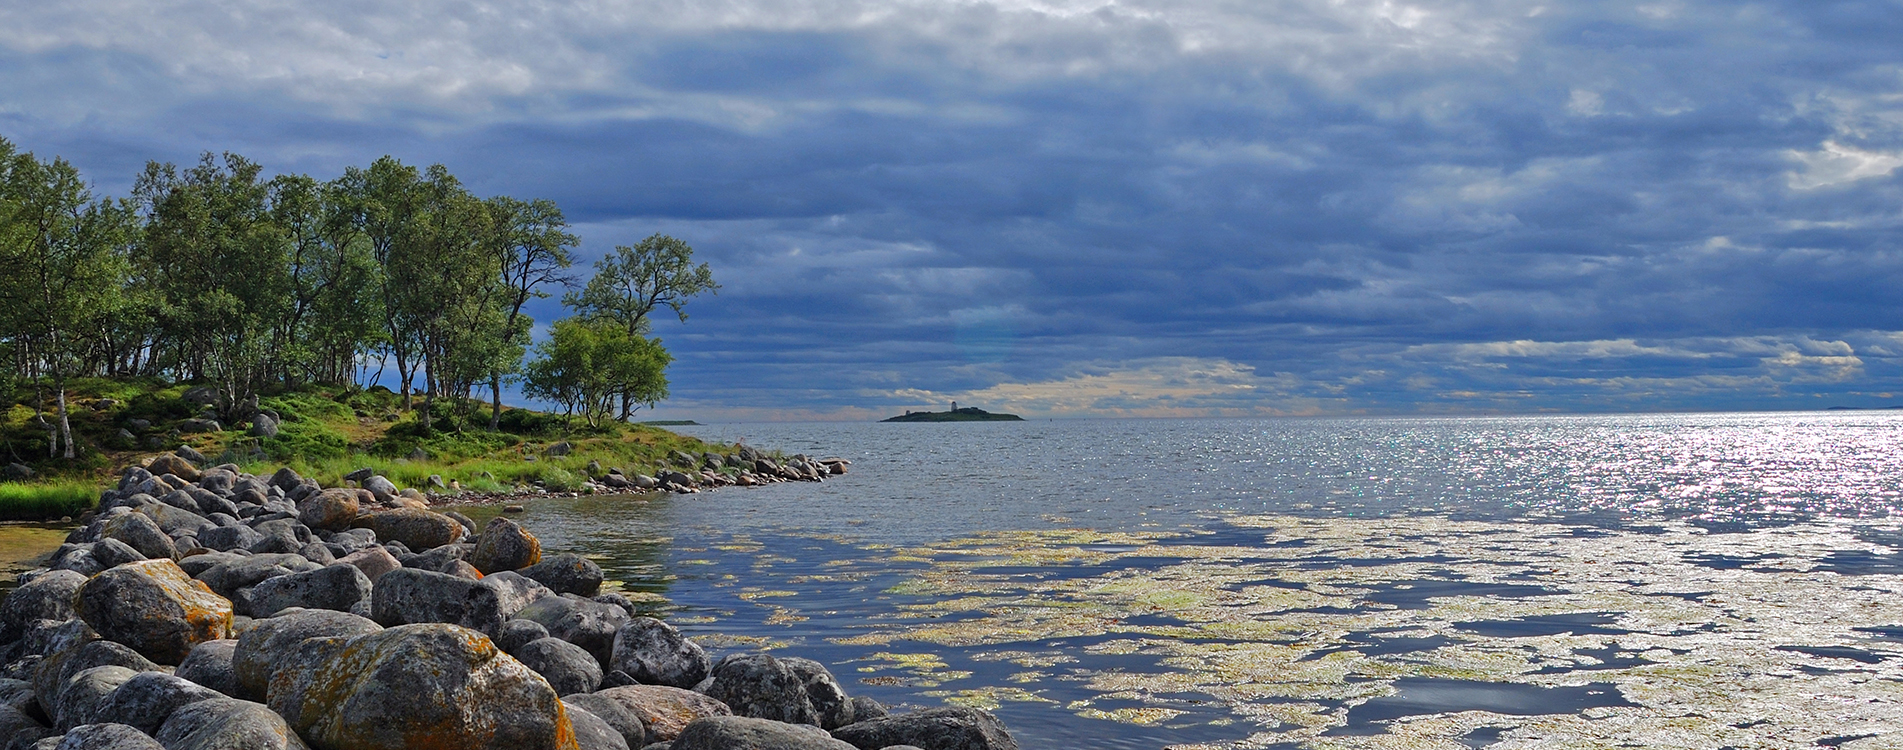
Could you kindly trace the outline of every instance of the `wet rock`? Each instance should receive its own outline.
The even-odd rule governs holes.
[[[353,524],[373,530],[379,540],[401,542],[406,548],[418,551],[430,549],[455,542],[462,537],[463,528],[457,522],[441,514],[414,508],[397,508],[359,516]]]
[[[911,745],[932,750],[1017,750],[1018,745],[998,719],[988,712],[961,706],[929,709],[851,724],[832,731],[833,736],[863,750],[876,750],[896,745]]]
[[[579,750],[627,750],[629,746],[623,736],[611,726],[588,710],[564,700],[564,706],[572,727]]]
[[[824,665],[810,659],[795,657],[784,657],[779,660],[802,681],[808,699],[819,717],[819,727],[829,730],[855,722],[854,705],[845,694],[843,687]]]
[[[172,560],[152,560],[126,564],[96,575],[79,589],[77,610],[87,624],[105,638],[122,643],[160,664],[178,664],[196,643],[228,637],[231,625],[232,609],[229,601],[216,595],[202,583],[191,578]]]
[[[616,731],[630,748],[641,748],[646,745],[647,735],[643,718],[613,699],[596,694],[577,694],[564,697],[563,702],[568,705],[584,709]]]
[[[298,504],[300,522],[312,528],[335,531],[347,529],[358,516],[360,509],[359,499],[355,491],[347,488],[333,488],[324,490],[313,496],[307,497]]]
[[[373,584],[383,575],[401,567],[400,563],[382,546],[372,546],[349,554],[336,561],[341,564],[347,564],[358,568]]]
[[[724,703],[697,692],[663,686],[635,685],[601,690],[591,695],[608,699],[640,718],[645,728],[648,742],[671,741],[692,721],[705,717],[733,715],[731,711]]]
[[[728,657],[713,668],[708,684],[700,691],[726,704],[735,715],[796,724],[820,725],[820,717],[807,696],[804,683],[796,673],[771,655],[758,653]]]
[[[613,639],[608,667],[626,673],[641,683],[691,688],[707,677],[712,663],[700,646],[682,636],[676,628],[662,621],[646,617],[637,617],[618,628]]]
[[[575,594],[586,597],[597,595],[604,577],[600,567],[593,562],[578,555],[565,553],[552,556],[518,571],[523,575],[539,582],[558,594]]]
[[[217,691],[176,676],[157,672],[148,672],[135,675],[115,690],[99,711],[99,716],[128,725],[148,734],[156,733],[165,720],[179,707],[199,701],[227,697]]]
[[[701,718],[689,724],[673,742],[669,750],[856,750],[853,746],[834,738],[816,726],[790,724],[763,719],[734,716]]]
[[[217,698],[188,704],[175,710],[154,737],[168,750],[308,750],[309,746],[295,733],[278,714],[261,704],[229,698]]]
[[[155,559],[162,558],[170,559],[178,556],[173,540],[149,516],[142,513],[133,512],[119,514],[105,521],[100,533],[102,538],[116,539],[128,545],[147,558]]]
[[[235,651],[238,641],[234,639],[223,639],[198,643],[176,669],[174,674],[178,677],[232,697],[238,697],[242,691],[233,666]]]
[[[481,582],[430,571],[402,568],[383,575],[375,584],[372,599],[372,619],[387,627],[419,623],[449,623],[487,633],[495,632],[504,620],[501,595],[495,587],[484,586]]]
[[[0,604],[0,643],[14,642],[23,636],[26,624],[36,620],[69,620],[78,616],[74,606],[75,596],[88,578],[84,575],[67,569],[43,574],[13,590]]]
[[[315,570],[276,577],[261,582],[251,589],[248,615],[255,617],[269,617],[281,610],[293,607],[349,612],[358,602],[372,598],[372,582],[359,568],[346,564],[334,564]]]
[[[75,726],[94,723],[100,718],[100,710],[107,702],[114,691],[138,674],[133,670],[119,666],[108,665],[89,668],[77,673],[67,679],[61,689],[57,703],[57,720],[54,728],[63,731],[68,730]]]
[[[317,669],[295,675],[283,691],[273,688],[270,704],[318,748],[369,750],[439,747],[473,750],[534,750],[576,747],[571,725],[555,692],[535,672],[498,650],[480,632],[445,624],[415,624],[351,638],[336,658]]]
[[[536,564],[541,558],[541,546],[538,539],[515,522],[505,518],[498,517],[491,520],[485,528],[468,561],[484,574],[516,570]]]
[[[374,622],[352,614],[327,610],[302,610],[259,621],[239,638],[232,657],[232,669],[245,699],[260,699],[265,697],[273,675],[279,664],[287,660],[292,649],[304,640],[322,637],[353,637],[381,631],[380,627]]]
[[[524,644],[508,653],[542,676],[559,695],[593,692],[602,680],[602,668],[589,652],[581,647],[554,637],[545,637]]]
[[[120,723],[100,722],[71,727],[61,738],[53,750],[164,750],[163,746],[147,734],[133,727]]]
[[[560,596],[549,596],[534,601],[517,613],[517,617],[539,623],[548,630],[551,636],[570,642],[587,650],[599,664],[610,664],[616,631],[631,619],[619,608],[587,600]]]

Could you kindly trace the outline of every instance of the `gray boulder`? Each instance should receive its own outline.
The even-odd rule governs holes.
[[[359,569],[374,584],[385,574],[403,566],[383,546],[371,546],[351,553],[338,559],[337,563],[350,565]]]
[[[154,736],[166,750],[309,750],[309,746],[292,730],[280,716],[264,705],[230,698],[215,698],[185,705],[175,710]]]
[[[188,576],[169,558],[129,563],[96,575],[80,588],[77,597],[79,615],[101,636],[129,646],[160,664],[178,664],[196,643],[228,637],[232,620],[231,603]]]
[[[263,540],[263,535],[248,526],[237,525],[235,526],[222,526],[206,530],[197,534],[197,539],[202,546],[215,550],[226,551],[237,549],[249,549]]]
[[[628,750],[629,746],[623,736],[611,726],[588,710],[564,700],[566,713],[572,727],[578,750]]]
[[[372,599],[372,619],[386,627],[422,623],[449,623],[492,634],[503,622],[501,595],[497,589],[469,579],[431,571],[402,568],[385,574],[375,584]]]
[[[198,504],[190,493],[180,491],[166,496],[174,499],[178,504],[164,502],[142,506],[136,512],[148,516],[168,537],[175,538],[186,535],[194,535],[205,529],[217,526],[200,514]]]
[[[504,571],[485,576],[481,579],[483,584],[497,590],[501,599],[502,611],[505,618],[513,618],[519,611],[535,601],[556,594],[538,582],[512,571]]]
[[[116,539],[128,545],[147,558],[161,558],[172,559],[178,556],[174,542],[149,515],[135,512],[119,514],[105,521],[100,533],[102,538]]]
[[[604,577],[600,567],[592,561],[575,554],[559,554],[517,571],[523,575],[539,582],[558,594],[576,594],[587,598],[597,594]]]
[[[13,642],[22,637],[27,624],[36,620],[69,620],[78,616],[73,603],[80,588],[87,580],[87,575],[68,570],[59,570],[42,574],[13,590],[0,604],[0,643]]]
[[[100,709],[105,706],[113,692],[138,674],[133,670],[119,666],[108,665],[89,668],[77,673],[67,679],[60,692],[57,702],[57,720],[54,728],[64,731],[80,725],[93,723],[100,718]]]
[[[769,654],[757,653],[729,657],[713,668],[708,684],[700,690],[709,696],[726,704],[735,715],[796,724],[820,725],[819,715],[807,696],[804,681],[791,669]]]
[[[712,663],[700,646],[682,636],[676,628],[662,621],[646,617],[636,617],[619,628],[614,635],[608,669],[623,671],[641,683],[691,688],[707,677]]]
[[[602,677],[601,667],[591,654],[579,646],[554,637],[545,637],[527,643],[508,653],[543,677],[560,696],[593,692],[600,684]]]
[[[489,522],[482,533],[468,561],[485,575],[503,571],[513,571],[536,564],[541,560],[541,546],[537,538],[512,520],[497,516]]]
[[[621,736],[629,748],[643,748],[646,744],[647,734],[645,725],[641,717],[614,699],[596,694],[577,694],[563,697],[563,702],[569,706],[581,708],[608,725]]]
[[[183,434],[211,433],[223,431],[223,425],[215,419],[199,418],[180,420],[176,429]]]
[[[819,717],[819,726],[828,731],[856,721],[853,704],[836,678],[824,665],[810,659],[795,657],[780,658],[781,663],[792,671],[803,683],[807,697]]]
[[[232,658],[232,668],[243,697],[249,699],[265,698],[274,672],[296,646],[306,639],[337,636],[349,637],[377,632],[382,629],[375,623],[358,616],[343,612],[315,609],[284,613],[279,616],[257,621],[252,628],[239,637]]]
[[[93,543],[91,550],[92,557],[98,564],[107,569],[126,563],[144,560],[148,558],[120,540],[111,538],[105,538]]]
[[[277,420],[266,414],[260,413],[251,417],[252,426],[248,429],[247,434],[254,437],[269,438],[276,437],[279,432],[279,425]]]
[[[361,515],[352,523],[356,526],[373,530],[378,540],[399,542],[412,551],[427,550],[458,541],[463,535],[463,527],[454,520],[441,514],[418,508],[398,508]]]
[[[599,690],[589,696],[611,701],[630,714],[639,718],[645,727],[647,743],[673,741],[689,723],[700,718],[731,715],[731,711],[724,703],[697,692],[664,686],[634,685]],[[572,696],[576,700],[582,700],[584,696]],[[604,716],[598,710],[596,716]]]
[[[945,707],[924,710],[867,721],[860,721],[832,731],[833,736],[861,750],[877,750],[896,745],[910,745],[929,750],[1017,750],[1018,745],[998,719],[988,712],[964,707]]]
[[[392,481],[380,475],[374,475],[362,481],[362,487],[372,493],[380,503],[389,504],[397,496],[399,491]]]
[[[92,723],[73,727],[64,734],[55,746],[55,750],[164,750],[163,746],[147,734],[133,727],[118,723]]]
[[[370,599],[372,595],[372,583],[359,568],[346,564],[334,564],[316,570],[291,574],[265,580],[251,589],[248,615],[255,617],[269,617],[284,609],[295,607],[349,612],[358,602]]]
[[[197,701],[227,697],[217,691],[182,678],[160,672],[148,672],[135,675],[114,691],[99,712],[99,716],[128,725],[148,734],[156,733],[170,715],[180,707]]]
[[[532,621],[519,619],[511,619],[504,622],[498,629],[493,639],[497,646],[513,656],[521,646],[533,641],[550,637],[548,631],[538,623]]]
[[[196,578],[217,594],[229,598],[239,589],[251,587],[267,579],[318,568],[300,555],[288,553],[270,553],[228,558],[199,573]]]
[[[337,531],[349,528],[360,512],[360,502],[356,491],[346,488],[331,488],[305,498],[298,503],[300,521],[311,528]]]
[[[536,622],[548,630],[551,636],[570,642],[588,651],[600,665],[610,664],[616,631],[631,619],[621,608],[587,600],[560,596],[548,596],[534,601],[517,613],[516,617]]]
[[[235,672],[233,662],[238,641],[234,639],[225,639],[198,643],[173,673],[178,677],[219,692],[227,696],[238,697],[242,691]]]
[[[33,674],[33,692],[50,716],[54,715],[56,708],[62,700],[62,692],[72,677],[84,671],[103,666],[121,667],[135,673],[158,670],[159,666],[124,645],[105,640],[92,640],[48,655],[35,666]]]
[[[883,718],[889,715],[888,708],[875,699],[865,696],[854,696],[851,700],[853,722],[860,722]]]
[[[834,738],[818,727],[736,716],[700,718],[685,727],[678,738],[673,741],[670,750],[857,750],[854,746]]]

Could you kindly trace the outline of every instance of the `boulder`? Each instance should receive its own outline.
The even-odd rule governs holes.
[[[732,713],[724,703],[697,692],[664,686],[634,685],[601,690],[590,695],[611,701],[643,722],[648,743],[674,740],[687,725],[698,719],[714,716],[726,716]]]
[[[929,750],[1017,750],[1018,745],[998,719],[988,712],[964,707],[945,707],[924,710],[867,721],[860,721],[832,731],[833,736],[861,750],[876,750],[896,745],[910,745]]]
[[[114,691],[99,712],[100,717],[123,723],[148,734],[156,733],[170,715],[181,706],[199,701],[227,697],[217,691],[182,678],[160,672],[148,672],[135,675]]]
[[[266,414],[260,413],[251,416],[251,427],[246,431],[248,435],[255,437],[270,438],[276,437],[279,432],[279,425],[277,420]]]
[[[251,589],[248,615],[255,617],[269,617],[281,610],[292,607],[348,612],[361,601],[371,599],[373,582],[358,568],[347,564],[332,564],[316,570],[275,577],[261,582]]]
[[[337,750],[390,750],[437,747],[471,750],[573,750],[577,747],[570,721],[556,693],[536,673],[499,650],[479,632],[447,624],[414,624],[350,638],[336,657],[315,670],[293,674],[281,692],[274,684],[270,705],[316,747]]]
[[[187,576],[174,561],[166,559],[128,563],[96,575],[79,589],[77,611],[87,624],[103,637],[132,647],[143,655],[161,664],[178,664],[197,643],[229,637],[233,613],[230,602],[212,592],[206,585]]]
[[[201,477],[200,471],[190,462],[177,454],[161,454],[148,463],[144,468],[154,476],[170,474],[191,482],[198,481]]]
[[[500,598],[502,615],[505,619],[511,619],[530,603],[545,597],[557,595],[540,583],[512,571],[504,571],[482,577],[483,584],[497,590]]]
[[[620,734],[629,748],[643,748],[647,743],[646,727],[642,717],[611,698],[593,694],[578,694],[563,697],[564,705],[582,708]]]
[[[195,576],[215,592],[228,597],[234,594],[238,589],[250,587],[270,578],[316,569],[320,567],[299,555],[292,553],[267,553],[252,555],[248,557],[235,557],[218,563]]]
[[[379,502],[387,504],[400,493],[398,489],[391,480],[380,475],[373,475],[362,481],[362,487],[372,493]]]
[[[865,696],[856,696],[850,699],[853,722],[860,722],[883,718],[889,715],[888,709],[881,703],[875,699]]]
[[[819,726],[828,731],[852,723],[856,720],[853,710],[854,704],[845,694],[843,687],[836,678],[824,665],[810,659],[795,657],[780,658],[781,663],[792,671],[803,683],[807,698],[819,716]]]
[[[371,529],[379,540],[400,542],[410,550],[423,551],[458,541],[463,536],[463,529],[456,521],[441,514],[426,510],[411,508],[397,508],[359,516],[353,523],[358,527]]]
[[[575,594],[586,597],[597,595],[604,577],[600,567],[592,561],[578,555],[565,553],[552,556],[518,571],[523,575],[539,582],[558,594]]]
[[[119,723],[101,722],[72,727],[60,738],[53,750],[165,750],[163,746],[147,734],[133,727]]]
[[[361,483],[375,475],[375,469],[368,467],[363,467],[344,475],[343,479],[347,481]]]
[[[27,624],[37,620],[69,620],[78,616],[74,606],[74,600],[79,590],[87,580],[87,576],[70,570],[57,570],[40,575],[13,590],[0,604],[0,643],[8,643],[21,639]]]
[[[204,466],[210,460],[199,451],[188,445],[181,445],[173,451],[175,455],[189,462],[195,466]],[[137,429],[149,429],[150,425],[148,422],[145,427]]]
[[[449,623],[487,633],[495,632],[505,619],[502,613],[502,596],[497,589],[478,582],[447,574],[401,567],[386,574],[377,581],[372,596],[372,619],[386,627],[420,623]]]
[[[590,653],[581,647],[554,637],[544,637],[522,645],[509,653],[522,663],[542,676],[559,695],[594,692],[602,680],[602,668]]]
[[[519,619],[511,619],[504,622],[497,631],[493,639],[499,648],[512,655],[521,647],[532,641],[550,637],[546,628],[532,621]]]
[[[320,491],[317,495],[307,497],[299,503],[299,521],[312,528],[336,531],[349,528],[361,509],[356,491],[346,488],[333,488]]]
[[[91,557],[101,568],[108,569],[126,563],[144,560],[148,558],[123,542],[112,538],[106,538],[92,544]]]
[[[166,750],[309,750],[309,746],[292,730],[280,716],[264,705],[230,698],[216,698],[188,704],[175,710],[154,736]]]
[[[24,481],[32,478],[36,473],[30,466],[17,462],[9,462],[0,472],[0,478],[12,481]]]
[[[196,537],[201,545],[212,550],[227,551],[237,549],[249,549],[263,540],[264,536],[251,527],[242,525],[222,526],[200,532]]]
[[[642,684],[666,685],[683,688],[692,688],[708,676],[711,666],[710,660],[700,646],[682,636],[676,628],[662,621],[646,617],[637,617],[618,628],[613,639],[608,669],[623,671]]]
[[[175,670],[176,676],[232,697],[239,697],[242,691],[234,669],[235,652],[238,641],[234,639],[224,639],[198,643]]]
[[[818,727],[783,723],[769,720],[734,716],[701,718],[689,724],[673,742],[669,750],[857,750],[853,746],[834,738]]]
[[[631,619],[620,608],[587,600],[560,596],[549,596],[534,601],[517,613],[516,617],[537,622],[549,631],[550,635],[584,648],[601,664],[610,664],[616,631]]]
[[[564,700],[564,707],[571,724],[579,750],[628,750],[629,746],[623,736],[614,728],[588,710]]]
[[[176,501],[146,505],[137,509],[138,513],[148,516],[166,536],[175,538],[186,535],[194,535],[205,529],[216,528],[216,524],[199,514],[198,503],[189,492],[179,491],[166,495]]]
[[[122,512],[105,521],[100,532],[101,538],[117,539],[136,550],[145,557],[151,559],[166,558],[170,559],[178,556],[174,542],[149,515],[137,512],[127,513]]]
[[[336,561],[340,564],[347,564],[358,568],[374,584],[381,576],[403,566],[382,546],[373,546],[348,554]]]
[[[277,666],[288,659],[291,650],[304,640],[322,637],[352,637],[381,631],[376,623],[352,614],[327,610],[301,610],[257,621],[252,628],[239,637],[232,658],[232,669],[245,698],[264,698]]]
[[[57,720],[54,728],[64,731],[80,725],[93,723],[101,718],[100,709],[106,705],[114,691],[139,673],[122,666],[107,665],[90,668],[79,672],[67,679],[62,687],[57,703]]]
[[[93,640],[47,654],[33,669],[33,692],[51,716],[62,700],[62,692],[75,674],[102,666],[122,667],[135,673],[159,670],[158,666],[124,645],[104,640]]]
[[[538,563],[541,558],[541,546],[537,538],[512,520],[497,516],[486,525],[468,561],[484,574],[518,570]]]
[[[215,419],[203,418],[180,420],[176,429],[183,434],[190,434],[220,432],[224,429],[223,425]]]
[[[791,669],[772,656],[764,653],[730,656],[713,668],[708,684],[700,690],[707,695],[726,704],[735,715],[796,724],[820,725],[819,715],[807,696],[804,681]]]

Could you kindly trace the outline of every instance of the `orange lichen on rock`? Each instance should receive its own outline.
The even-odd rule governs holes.
[[[98,574],[81,586],[77,596],[79,615],[101,636],[130,647],[158,663],[177,665],[197,643],[231,637],[232,604],[192,578],[168,558],[127,563]]]

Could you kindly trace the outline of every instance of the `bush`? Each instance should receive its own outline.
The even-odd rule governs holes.
[[[313,420],[291,421],[286,413],[287,420],[279,424],[279,431],[277,436],[260,440],[260,447],[269,455],[283,458],[298,457],[319,461],[344,458],[348,453],[350,446],[346,436],[324,423]]]

